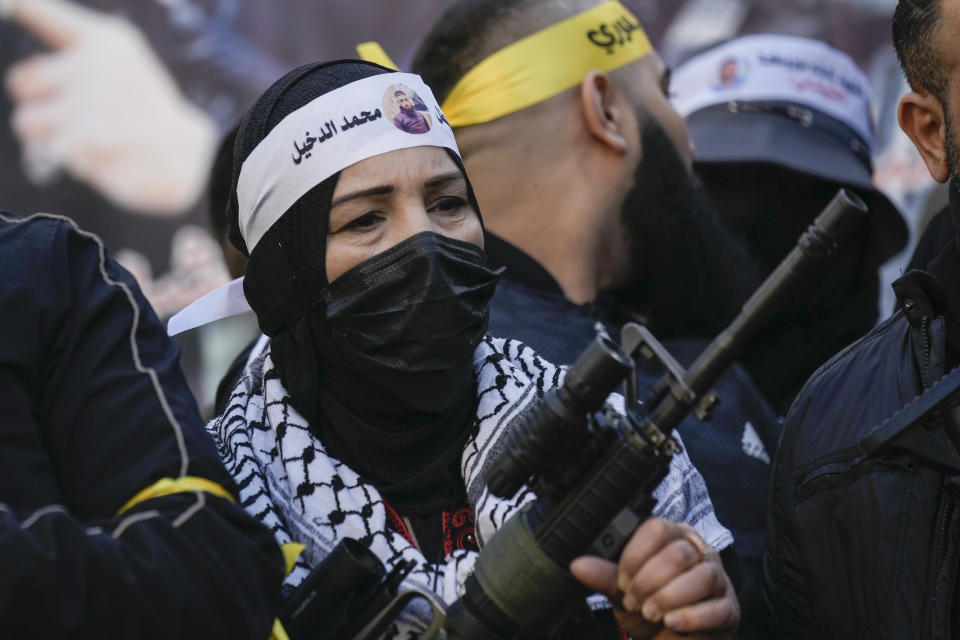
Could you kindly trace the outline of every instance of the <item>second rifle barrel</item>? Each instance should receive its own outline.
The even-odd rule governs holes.
[[[793,293],[796,285],[824,260],[834,255],[841,242],[867,214],[867,206],[853,193],[842,188],[800,238],[797,244],[747,301],[738,315],[707,347],[687,370],[686,383],[698,397],[710,389],[726,368],[739,357],[747,341],[763,327]],[[673,428],[686,412],[687,408],[669,393],[652,414],[653,422],[663,429]]]

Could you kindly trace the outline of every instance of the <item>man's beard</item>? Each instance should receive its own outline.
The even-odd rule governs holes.
[[[956,133],[950,113],[949,104],[943,106],[944,116],[945,142],[948,166],[950,178],[959,183],[960,183],[960,140],[957,139]]]
[[[660,124],[651,117],[640,115],[642,158],[636,170],[635,184],[624,200],[622,218],[628,241],[630,271],[627,280],[611,292],[617,304],[630,315],[643,320],[660,339],[709,338],[725,328],[760,282],[757,271],[744,246],[723,224],[716,213],[701,196],[696,180],[686,167],[674,143]]]

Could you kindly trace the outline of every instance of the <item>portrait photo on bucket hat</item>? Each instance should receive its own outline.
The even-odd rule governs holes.
[[[870,88],[867,78],[848,55],[822,42],[796,36],[763,34],[740,37],[717,46],[688,59],[674,71],[671,84],[673,106],[685,117],[695,149],[695,162],[698,168],[721,165],[772,165],[784,169],[784,175],[795,173],[856,190],[870,208],[871,261],[879,265],[904,248],[908,235],[906,224],[896,206],[873,185],[874,130],[870,113]]]

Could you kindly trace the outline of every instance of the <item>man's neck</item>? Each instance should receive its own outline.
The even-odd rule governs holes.
[[[476,193],[487,228],[539,263],[557,282],[567,298],[577,304],[592,303],[600,289],[608,285],[613,271],[610,260],[621,252],[611,245],[621,241],[619,204],[625,192],[611,181],[623,178],[619,155],[613,155],[584,130],[581,113],[575,96],[564,94],[483,125],[460,128],[456,133],[467,171]]]
[[[583,189],[576,188],[576,177],[565,184],[557,178],[571,174],[556,163],[550,173],[522,167],[517,163],[505,167],[502,152],[490,149],[490,153],[479,152],[470,156],[465,164],[480,204],[486,228],[524,252],[544,267],[557,282],[568,299],[578,305],[594,301],[603,279],[603,234],[598,221],[599,210],[605,203],[588,200]]]

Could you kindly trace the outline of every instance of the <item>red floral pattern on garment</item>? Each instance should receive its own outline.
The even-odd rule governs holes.
[[[382,500],[385,508],[388,524],[396,531],[402,535],[410,544],[416,546],[414,540],[402,518],[390,504],[386,500]]]
[[[444,553],[448,554],[455,550],[478,550],[475,532],[475,518],[472,508],[467,504],[453,511],[443,511],[443,525]]]
[[[475,532],[475,519],[472,507],[465,502],[461,507],[453,510],[444,510],[441,519],[443,530],[444,554],[448,554],[455,550],[469,550],[478,551]],[[413,537],[399,513],[384,499],[383,503],[385,507],[388,524],[409,542],[416,546]]]

